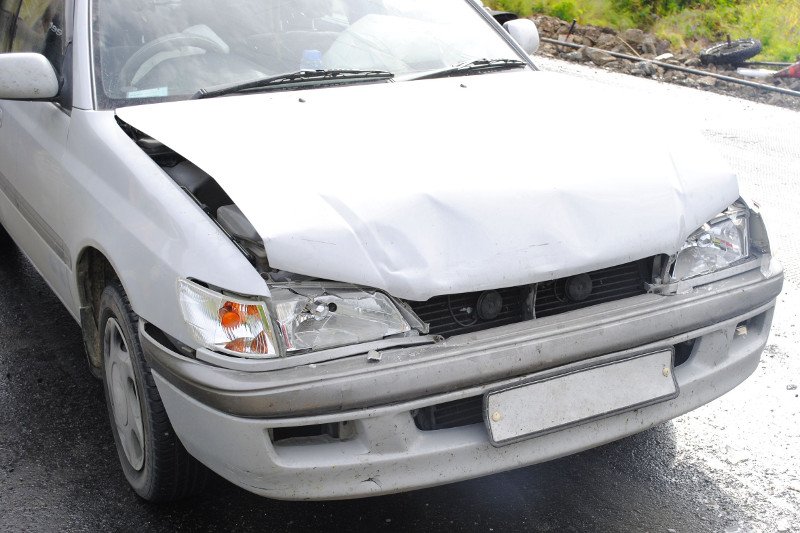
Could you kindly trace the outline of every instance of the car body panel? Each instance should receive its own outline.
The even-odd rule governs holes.
[[[195,342],[187,331],[177,300],[177,280],[181,277],[200,279],[236,292],[258,296],[268,294],[265,282],[236,247],[211,220],[119,127],[112,112],[74,110],[68,155],[64,161],[70,176],[65,182],[61,207],[67,213],[83,213],[82,217],[74,217],[64,229],[64,238],[73,255],[72,267],[75,271],[80,253],[89,247],[97,248],[109,259],[123,283],[135,311],[141,316],[156,323],[174,337],[188,343]],[[81,305],[76,296],[74,306]]]
[[[54,104],[45,102],[0,101],[3,116],[0,134],[0,220],[13,236],[26,242],[25,250],[28,256],[61,301],[66,303],[72,300],[69,266],[71,262],[71,252],[63,241],[65,214],[60,203],[63,185],[66,177],[63,163],[71,117]]]
[[[521,285],[586,272],[662,253],[675,254],[688,235],[739,197],[736,178],[699,137],[667,131],[621,138],[623,130],[590,140],[570,137],[576,125],[561,119],[557,110],[570,106],[573,114],[590,116],[599,123],[626,122],[633,130],[641,125],[630,102],[634,95],[614,94],[599,86],[578,87],[567,76],[527,71],[449,79],[326,88],[128,107],[116,110],[122,120],[165,144],[213,176],[262,235],[271,267],[306,275],[380,288],[397,297],[423,301],[433,296]],[[513,114],[507,119],[526,126],[504,136],[501,121],[485,104],[500,95]],[[487,139],[476,138],[477,132],[497,132]]]

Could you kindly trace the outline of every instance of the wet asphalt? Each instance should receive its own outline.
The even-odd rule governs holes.
[[[555,62],[542,63],[544,68],[650,91],[658,105],[676,105],[692,116],[740,174],[743,192],[756,196],[768,216],[773,244],[787,269],[786,292],[781,296],[771,339],[757,371],[744,384],[715,402],[644,433],[583,453],[536,466],[451,485],[396,495],[341,502],[278,502],[256,497],[216,477],[202,496],[177,504],[157,506],[140,501],[129,489],[120,470],[105,409],[101,383],[90,376],[85,362],[79,328],[21,253],[14,249],[0,252],[0,531],[230,531],[648,531],[652,532],[737,531],[800,531],[800,397],[792,385],[800,385],[800,254],[794,234],[800,226],[800,216],[793,205],[800,199],[800,113]]]

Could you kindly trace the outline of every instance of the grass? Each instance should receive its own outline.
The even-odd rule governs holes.
[[[734,38],[754,37],[761,40],[764,48],[759,60],[794,61],[800,53],[800,1],[796,0],[488,0],[488,4],[497,9],[512,11],[523,16],[542,13],[568,20],[577,19],[579,23],[611,27],[620,30],[636,27],[655,33],[659,37],[667,39],[676,47],[697,50],[712,42],[724,40],[727,34]]]

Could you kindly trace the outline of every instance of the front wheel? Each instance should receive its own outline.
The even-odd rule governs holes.
[[[103,383],[112,431],[124,475],[137,494],[144,499],[153,502],[173,501],[199,492],[206,484],[209,472],[185,450],[171,426],[149,368],[143,356],[137,332],[138,318],[132,310],[120,282],[111,282],[101,295],[98,325],[103,344]]]
[[[0,250],[1,250],[12,245],[12,239],[6,231],[4,227],[0,223]]]

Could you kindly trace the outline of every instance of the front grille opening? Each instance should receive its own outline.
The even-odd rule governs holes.
[[[696,339],[692,339],[687,341],[679,343],[674,346],[675,353],[674,360],[674,366],[677,367],[687,362],[693,353],[694,347],[696,343]]]
[[[412,414],[416,427],[423,431],[430,431],[460,427],[483,422],[483,396],[477,396],[435,405],[415,410]]]
[[[748,337],[748,335],[753,335],[758,336],[763,332],[768,314],[768,311],[742,321],[737,324],[734,330],[734,335],[735,339],[744,339]]]
[[[408,302],[420,319],[430,325],[430,334],[449,336],[474,332],[531,319],[545,317],[647,293],[644,283],[652,279],[654,258],[641,260],[584,274],[536,284],[488,291],[439,296],[424,302]],[[491,295],[502,304],[490,314],[483,312],[482,298],[491,292],[498,293]]]
[[[343,422],[290,427],[274,428],[270,430],[270,436],[273,443],[277,446],[332,443],[351,439],[355,437],[355,423],[348,421]]]

